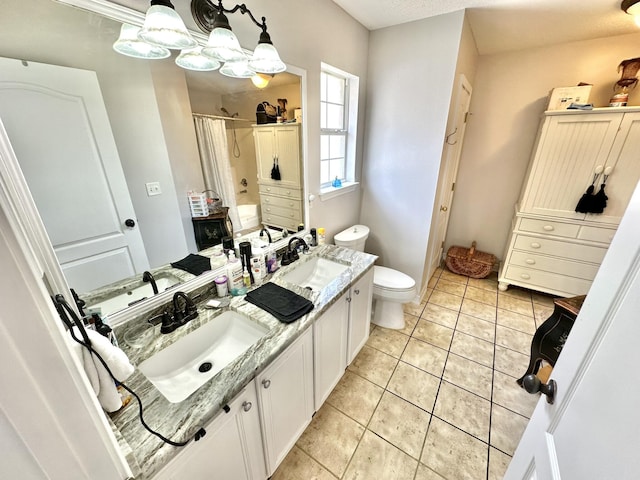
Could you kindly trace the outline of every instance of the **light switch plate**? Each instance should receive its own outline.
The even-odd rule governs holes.
[[[161,189],[160,184],[159,182],[151,182],[145,184],[146,186],[147,195],[150,196],[160,195],[162,193]]]

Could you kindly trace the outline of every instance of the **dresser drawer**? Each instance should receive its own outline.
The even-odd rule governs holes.
[[[285,228],[291,231],[297,231],[297,227],[301,223],[301,218],[294,219],[286,217],[270,214],[268,214],[263,211],[262,219],[262,223],[270,226],[274,226],[278,227]]]
[[[262,216],[275,215],[300,222],[302,216],[299,209],[294,209],[283,207],[278,207],[262,204]]]
[[[514,265],[524,267],[528,269],[534,269],[589,280],[593,280],[599,268],[599,265],[568,260],[555,257],[534,254],[529,252],[513,251],[508,261],[509,265]]]
[[[576,238],[580,228],[579,225],[554,221],[542,220],[527,218],[521,218],[518,230],[528,232],[545,234],[570,238]]]
[[[279,196],[298,199],[302,199],[301,189],[291,188],[285,187],[260,184],[259,189],[260,194],[278,195]]]
[[[566,241],[526,236],[527,235],[517,235],[514,244],[514,249],[529,252],[540,254],[549,255],[586,262],[600,263],[606,254],[607,248],[578,244]]]
[[[556,292],[568,295],[582,295],[588,293],[590,287],[592,282],[588,280],[566,276],[560,274],[541,271],[513,265],[508,265],[504,277],[515,284],[529,287],[536,290]]]
[[[603,228],[588,226],[582,226],[578,234],[577,238],[581,239],[586,240],[610,244],[616,231],[615,229]]]
[[[267,195],[261,194],[261,204],[264,206],[276,207],[289,209],[301,211],[301,201],[298,199],[278,197],[277,196]]]

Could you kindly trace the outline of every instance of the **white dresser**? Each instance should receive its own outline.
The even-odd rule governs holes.
[[[640,176],[640,107],[602,108],[589,111],[553,111],[545,112],[519,202],[516,206],[510,237],[499,274],[499,287],[503,292],[510,285],[516,285],[560,296],[572,296],[586,294],[605,254]],[[593,180],[595,172],[602,169],[611,172],[606,182],[607,206],[602,214],[587,214],[575,212],[576,205]],[[594,194],[598,192],[603,179],[602,173],[596,181]]]
[[[296,123],[272,124],[254,126],[254,136],[262,219],[263,224],[287,229],[295,232],[299,224],[303,223],[302,198],[301,157],[300,125]],[[275,180],[270,177],[274,164],[278,164],[281,180]]]

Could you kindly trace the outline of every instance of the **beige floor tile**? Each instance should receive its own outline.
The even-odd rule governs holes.
[[[499,294],[500,296],[504,295],[523,300],[531,301],[531,291],[517,286],[511,286],[505,291],[500,291]]]
[[[461,313],[479,318],[488,321],[495,322],[496,318],[496,306],[487,305],[467,298],[465,298],[461,306]]]
[[[443,379],[450,383],[476,394],[488,400],[491,400],[491,393],[493,378],[493,370],[490,368],[454,354],[450,354],[447,359]]]
[[[490,409],[491,405],[489,401],[449,383],[443,381],[440,388],[434,409],[433,415],[486,442],[489,442]]]
[[[553,306],[546,306],[534,303],[533,305],[534,311],[534,316],[537,328],[538,327],[553,314],[554,308]]]
[[[530,417],[538,402],[541,394],[529,394],[521,387],[516,382],[516,378],[504,374],[499,372],[495,371],[494,376],[493,401],[496,404],[520,414],[530,419]]]
[[[433,470],[426,466],[421,463],[418,466],[417,474],[416,475],[415,480],[447,480],[446,477],[441,476]]]
[[[421,319],[428,320],[441,325],[451,328],[455,328],[459,312],[456,310],[452,310],[432,303],[428,303],[421,316]]]
[[[384,389],[365,379],[358,375],[347,370],[328,398],[327,402],[366,427],[384,391]]]
[[[413,303],[409,303],[403,304],[403,310],[405,314],[410,314],[419,317],[427,303],[426,299],[417,304]]]
[[[417,339],[411,338],[408,343],[404,353],[401,358],[401,360],[438,377],[442,376],[447,355],[447,351]]]
[[[497,292],[498,286],[497,272],[492,272],[488,277],[480,279],[469,278],[468,282],[468,286],[479,288],[492,291]]]
[[[342,476],[365,430],[362,426],[333,407],[325,403],[321,409],[316,413],[311,423],[304,432],[298,441],[296,445],[313,458],[332,473],[338,477]]]
[[[465,296],[466,285],[458,282],[452,282],[446,279],[440,278],[435,286],[435,291],[440,291],[459,296]]]
[[[385,387],[393,372],[398,361],[397,359],[378,350],[369,347],[365,345],[348,368],[348,370],[359,375],[372,382],[382,387]]]
[[[380,479],[413,480],[417,466],[417,461],[373,433],[367,430],[364,435],[343,478],[345,480],[375,480]],[[300,478],[290,480],[304,480]]]
[[[528,423],[528,419],[520,415],[495,404],[492,407],[490,444],[509,455],[513,455],[523,433]]]
[[[466,285],[468,283],[468,279],[470,279],[466,276],[457,274],[450,271],[444,268],[440,276],[441,279],[444,279],[449,281],[461,283]]]
[[[502,309],[508,310],[519,314],[533,317],[533,305],[531,300],[522,300],[522,299],[507,295],[498,295],[498,307]]]
[[[529,334],[500,325],[497,325],[496,330],[496,344],[497,344],[526,355],[530,354],[531,343],[533,336]]]
[[[487,321],[461,313],[458,318],[458,322],[456,326],[456,330],[482,339],[488,341],[493,342],[495,337],[496,323]]]
[[[433,290],[438,281],[438,277],[432,276],[427,285],[427,287]]]
[[[380,327],[371,333],[369,338],[366,343],[370,347],[375,348],[396,358],[400,358],[401,355],[410,337],[398,331]]]
[[[447,479],[485,480],[487,469],[487,444],[436,418],[432,418],[422,455],[421,462],[431,469]]]
[[[337,478],[319,464],[308,455],[298,448],[295,445],[282,462],[270,480],[290,480],[294,479],[317,480],[334,480]]]
[[[507,374],[516,378],[520,378],[523,375],[527,368],[529,363],[529,356],[506,348],[496,344],[495,351],[494,369],[500,372]]]
[[[368,426],[369,429],[415,459],[419,459],[431,415],[409,402],[389,392],[385,392]]]
[[[489,459],[488,480],[503,480],[505,474],[511,460],[511,457],[491,447],[489,451]]]
[[[469,299],[485,304],[493,306],[497,306],[497,292],[471,286],[467,286],[466,292],[464,296]]]
[[[440,382],[439,378],[415,367],[401,361],[398,365],[389,383],[387,389],[402,398],[427,411],[432,412]]]
[[[431,295],[428,303],[436,304],[442,307],[448,308],[452,310],[459,311],[462,303],[463,297],[451,294],[437,290],[435,290]]]
[[[405,325],[403,329],[396,331],[404,334],[410,337],[418,321],[419,317],[411,314],[405,313],[404,316]]]
[[[493,368],[494,344],[466,334],[455,331],[450,351],[456,354],[484,365]]]
[[[497,313],[497,323],[500,325],[517,330],[532,335],[536,332],[536,328],[535,322],[532,315],[522,315],[509,310],[498,308]]]
[[[532,300],[535,306],[536,304],[552,308],[554,307],[554,298],[558,298],[553,295],[540,292],[532,291],[531,294]]]
[[[445,350],[449,349],[453,335],[454,330],[432,322],[424,320],[419,320],[413,332],[412,337],[417,338],[431,344],[441,348]]]

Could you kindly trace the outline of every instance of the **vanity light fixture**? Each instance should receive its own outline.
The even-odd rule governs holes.
[[[257,73],[251,77],[251,81],[256,87],[260,89],[265,88],[273,77],[273,75],[269,74]]]
[[[138,34],[142,28],[128,24],[123,24],[121,28],[119,39],[113,45],[113,49],[117,52],[134,58],[151,59],[162,59],[170,56],[170,51],[166,48],[150,44],[139,39]]]
[[[186,69],[196,71],[213,71],[219,68],[221,64],[219,61],[203,55],[201,46],[194,47],[196,48],[186,50],[182,50],[178,57],[176,58],[175,63],[179,66]]]
[[[170,49],[187,49],[197,47],[197,42],[188,31],[183,21],[174,8],[170,0],[151,0],[149,9],[147,10],[143,26],[137,36],[142,40],[151,44]]]
[[[251,78],[257,73],[249,67],[248,63],[248,59],[246,58],[234,61],[227,61],[220,69],[220,73],[226,76],[234,78]]]
[[[638,26],[640,26],[640,0],[623,0],[621,4],[621,9],[626,13],[633,16],[635,21]]]

